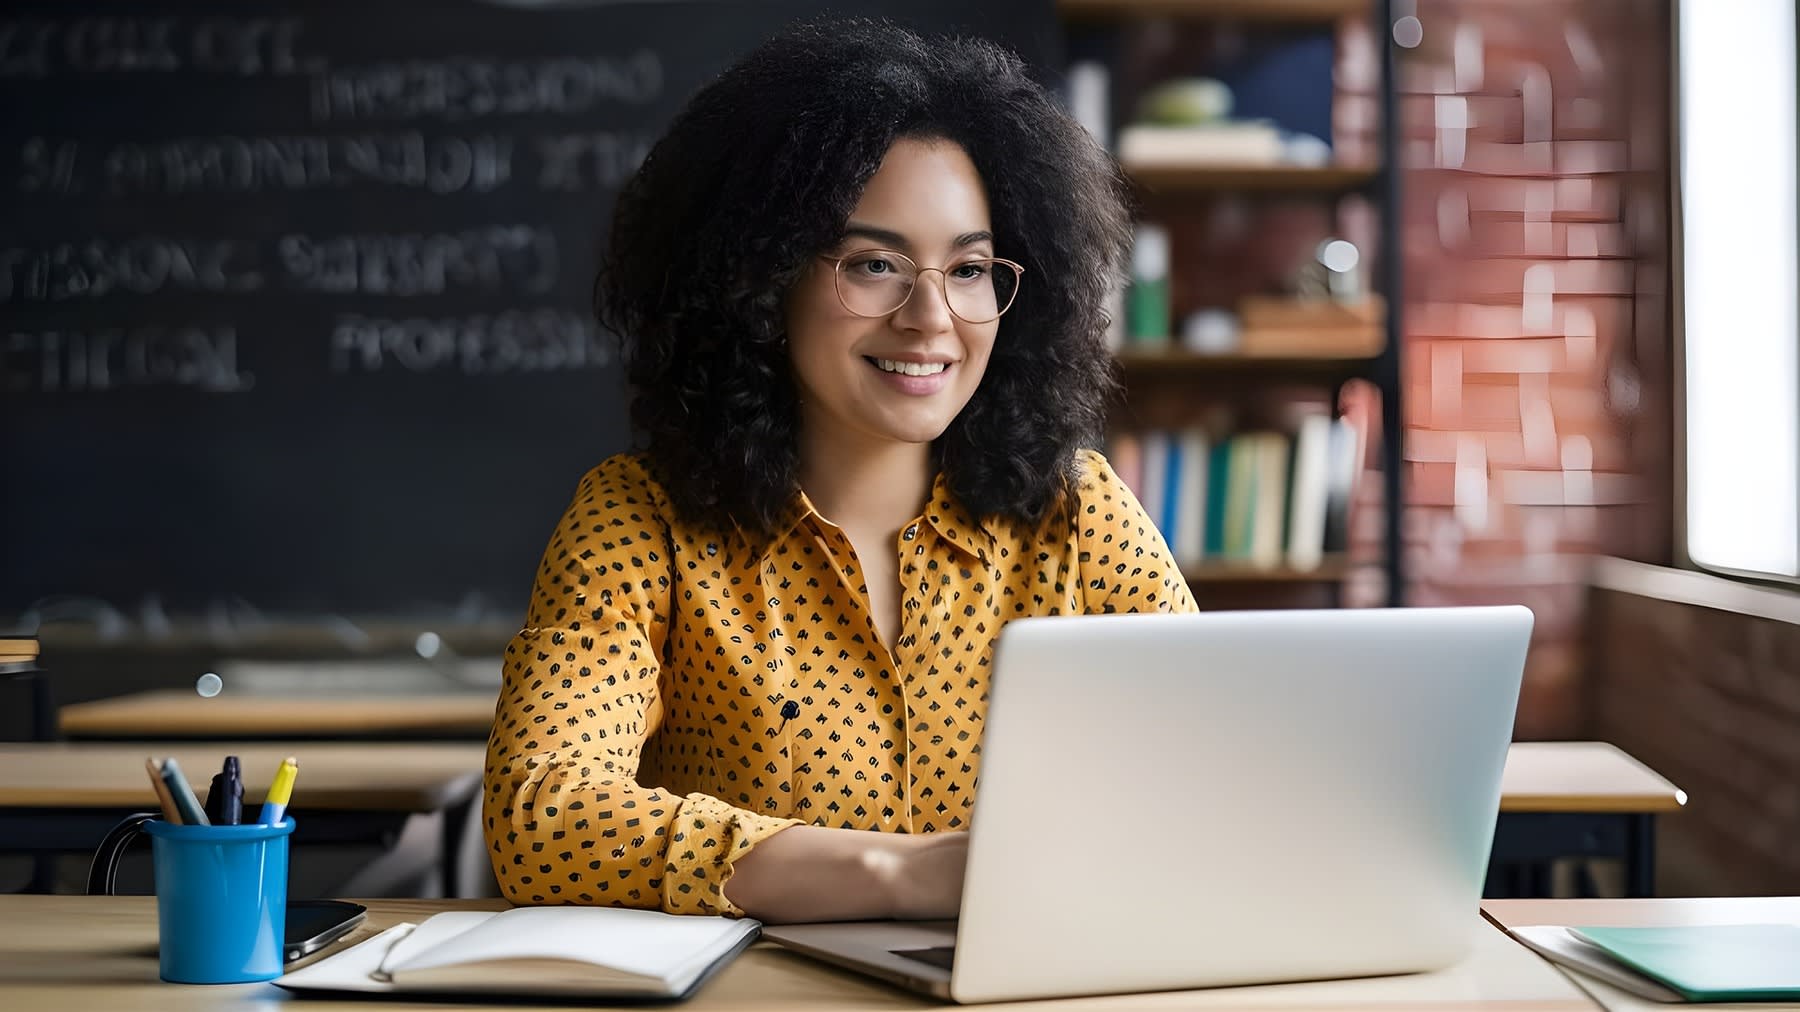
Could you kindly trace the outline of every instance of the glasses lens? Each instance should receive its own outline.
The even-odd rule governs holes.
[[[1020,274],[1010,265],[998,260],[975,260],[962,262],[945,272],[944,284],[949,307],[957,316],[970,323],[985,323],[996,319],[1008,309],[1017,295]]]
[[[919,268],[901,254],[882,250],[871,250],[851,254],[840,261],[835,282],[841,302],[852,313],[866,317],[883,317],[900,309],[908,300],[918,280]],[[943,271],[943,288],[950,311],[968,323],[987,323],[996,319],[1010,307],[1016,296],[1020,280],[1018,271],[1007,262],[989,259],[976,259],[959,263]]]
[[[867,251],[852,254],[839,264],[836,281],[838,293],[844,305],[850,312],[867,317],[882,317],[894,312],[904,304],[916,282],[917,269],[908,259],[889,251]]]

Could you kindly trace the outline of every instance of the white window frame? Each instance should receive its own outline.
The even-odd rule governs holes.
[[[1796,175],[1797,124],[1796,11],[1794,0],[1682,0],[1676,5],[1674,94],[1674,309],[1676,340],[1676,531],[1678,560],[1692,567],[1756,579],[1800,581],[1800,212],[1800,181]]]

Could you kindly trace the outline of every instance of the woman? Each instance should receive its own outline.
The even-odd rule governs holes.
[[[923,38],[882,22],[815,23],[769,41],[694,97],[620,195],[596,295],[601,320],[625,338],[633,418],[647,449],[609,459],[584,477],[541,562],[525,627],[511,643],[488,754],[484,822],[503,893],[516,903],[610,904],[786,921],[955,916],[995,639],[1006,620],[1027,615],[1195,609],[1166,544],[1094,447],[1112,386],[1102,302],[1126,255],[1128,223],[1113,162],[1004,51],[980,41]],[[1069,817],[1109,817],[1102,800],[1074,799]]]

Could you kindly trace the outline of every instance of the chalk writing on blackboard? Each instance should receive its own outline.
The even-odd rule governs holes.
[[[493,193],[519,179],[544,190],[576,192],[616,189],[645,158],[654,139],[643,130],[596,130],[529,135],[486,133],[462,135],[426,134],[415,129],[338,135],[204,136],[97,144],[56,137],[33,136],[22,141],[16,163],[16,187],[23,193],[62,195],[90,194],[103,198],[205,194],[225,195],[333,190],[370,184],[442,195]]]
[[[357,120],[440,120],[452,122],[490,116],[579,115],[611,101],[639,106],[660,97],[663,89],[663,70],[659,56],[651,50],[641,50],[625,58],[589,57],[506,62],[468,58],[392,61],[365,66],[335,67],[313,76],[311,110],[314,122]]]
[[[61,302],[121,295],[148,296],[167,290],[222,293],[258,291],[265,286],[255,243],[246,240],[155,236],[146,235],[120,239],[103,237],[31,247],[0,247],[0,302]]]
[[[552,290],[558,278],[559,254],[556,236],[549,229],[520,224],[503,224],[439,234],[379,234],[328,236],[287,235],[275,241],[285,288],[343,295],[358,294],[406,297],[443,294],[452,290],[537,294]]]
[[[608,365],[613,357],[611,341],[587,316],[568,311],[547,309],[531,311],[509,311],[465,317],[386,318],[344,313],[337,319],[330,340],[330,365],[332,373],[365,373],[393,370],[417,373],[452,371],[468,375],[562,371],[598,368]]]
[[[141,387],[175,387],[210,393],[245,393],[255,386],[255,376],[238,368],[239,335],[235,327],[149,326],[121,329],[11,331],[0,335],[0,392],[93,393]]]
[[[146,236],[117,239],[102,237],[30,247],[0,247],[0,304],[154,296],[164,292],[249,293],[268,288],[339,295],[432,296],[452,291],[531,295],[551,291],[560,276],[560,254],[556,235],[547,228],[521,224],[499,224],[439,233],[326,235],[286,234],[267,241]]]
[[[512,180],[514,138],[505,135],[431,136],[412,130],[331,136],[287,135],[260,137],[213,136],[112,144],[96,153],[101,192],[107,195],[292,192],[348,187],[366,183],[418,189],[437,194],[492,192]],[[45,188],[82,184],[70,142],[36,139],[41,145],[37,152],[29,148],[22,154],[21,186],[29,180],[45,180]]]
[[[321,64],[298,53],[301,22],[296,18],[232,17],[183,18],[168,16],[134,17],[94,16],[59,22],[29,18],[0,20],[0,77],[44,78],[59,72],[96,73],[171,73],[182,70],[239,75],[292,75],[320,69]]]

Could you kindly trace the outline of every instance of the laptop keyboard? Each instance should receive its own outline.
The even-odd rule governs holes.
[[[916,949],[889,950],[892,954],[922,962],[946,970],[951,970],[953,966],[954,946],[942,946]]]

